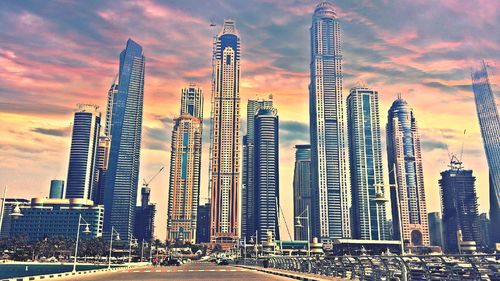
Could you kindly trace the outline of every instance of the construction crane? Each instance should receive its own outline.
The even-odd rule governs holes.
[[[143,187],[148,188],[150,183],[163,171],[164,167],[162,166],[156,174],[151,177],[147,182],[146,179],[143,178]]]
[[[160,170],[147,181],[145,180],[147,179],[143,179],[143,186],[141,190],[141,206],[144,207],[149,205],[150,203],[150,197],[151,189],[150,191],[149,185],[155,178],[159,174],[163,171],[164,167],[161,167]]]

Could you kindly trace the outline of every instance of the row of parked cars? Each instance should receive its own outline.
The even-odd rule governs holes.
[[[187,258],[181,259],[183,258],[175,258],[171,257],[166,259],[160,264],[163,266],[179,266],[186,263],[191,262],[191,259]]]

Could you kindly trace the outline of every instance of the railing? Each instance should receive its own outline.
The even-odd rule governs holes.
[[[246,259],[244,264],[261,266],[298,272],[315,274],[349,279],[368,280],[451,280],[500,280],[500,255],[477,254],[479,255],[441,255],[407,256],[388,255],[384,256],[346,256],[324,257],[271,257],[257,260],[253,259]],[[243,264],[243,259],[238,262]]]

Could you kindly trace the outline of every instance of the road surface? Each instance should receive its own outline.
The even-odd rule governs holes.
[[[70,276],[66,278],[60,278],[56,280],[81,280],[108,281],[147,280],[202,280],[206,281],[217,280],[238,280],[242,281],[247,280],[292,280],[292,279],[241,268],[232,266],[218,266],[213,263],[207,262],[192,262],[180,266],[158,267],[144,267],[133,269],[124,270],[119,272],[113,272],[97,273],[80,276]]]

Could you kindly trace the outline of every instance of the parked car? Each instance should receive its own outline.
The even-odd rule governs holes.
[[[221,258],[216,261],[217,265],[227,265],[229,264],[229,260],[225,258]]]
[[[182,265],[182,264],[181,260],[177,259],[166,259],[163,263],[163,265],[170,266],[178,266]]]

